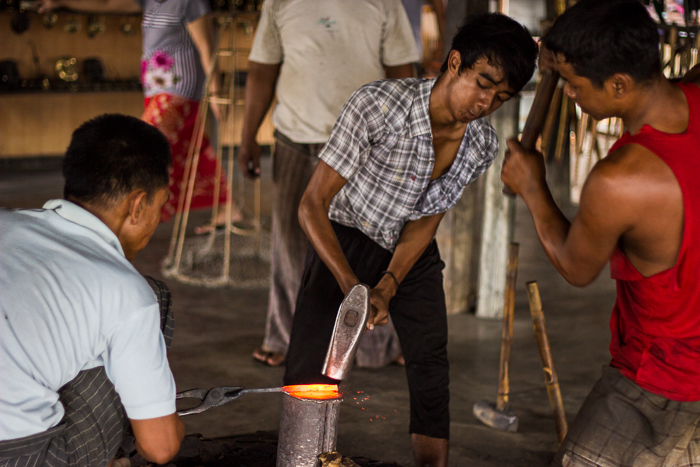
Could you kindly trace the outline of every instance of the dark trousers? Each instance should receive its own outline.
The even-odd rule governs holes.
[[[447,323],[442,271],[444,264],[440,258],[437,243],[433,240],[406,277],[390,303],[390,314],[400,341],[406,363],[406,372],[409,386],[411,413],[410,432],[437,438],[449,439],[449,366],[447,358]],[[333,275],[312,248],[308,258],[297,300],[284,380],[284,385],[324,383],[336,384],[336,381],[322,375],[321,371],[333,330],[338,309],[344,296]],[[381,279],[381,272],[386,270],[393,255],[358,230],[331,222],[348,262],[360,281],[372,287]]]
[[[41,433],[18,439],[0,442],[0,467],[106,467],[114,457],[125,438],[130,425],[121,401],[106,373],[103,366],[81,371],[77,377],[59,389],[59,399],[65,410],[64,417],[59,425]],[[158,298],[161,314],[161,326],[167,349],[171,345],[174,327],[170,290],[163,282],[146,277]]]

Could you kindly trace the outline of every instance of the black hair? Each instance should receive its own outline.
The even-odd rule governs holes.
[[[106,114],[94,118],[84,123],[74,131],[63,162],[62,172],[65,180],[64,191],[64,198],[72,197],[87,203],[109,203],[135,190],[140,189],[145,191],[149,202],[158,190],[169,185],[169,167],[172,163],[170,146],[165,136],[155,127],[135,117],[117,114]]]
[[[514,20],[504,15],[496,13],[489,13],[471,17],[458,31],[452,43],[451,50],[456,50],[460,53],[461,61],[459,72],[472,68],[476,61],[486,58],[489,64],[502,70],[509,86],[517,93],[525,86],[534,73],[538,52],[538,46],[525,27]],[[446,72],[449,56],[441,66],[441,72]]]
[[[637,0],[580,0],[557,19],[543,40],[545,47],[555,53],[563,54],[566,62],[571,65],[577,75],[587,78],[597,87],[601,88],[606,80],[616,73],[626,73],[639,83],[649,82],[661,74],[659,50],[659,35],[655,24],[642,4]]]

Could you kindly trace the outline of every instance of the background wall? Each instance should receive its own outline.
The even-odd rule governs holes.
[[[46,76],[52,83],[59,79],[54,65],[60,58],[73,57],[78,60],[79,82],[83,79],[81,66],[86,58],[98,58],[103,62],[106,80],[138,80],[140,72],[141,42],[141,15],[103,15],[95,17],[104,27],[104,32],[89,38],[89,15],[59,11],[55,25],[48,30],[43,24],[44,15],[29,11],[29,29],[20,35],[12,31],[10,25],[14,13],[0,13],[0,60],[15,60],[21,79],[34,80]],[[38,86],[33,90],[24,89],[11,93],[0,93],[0,158],[7,158],[62,155],[69,142],[72,131],[83,122],[101,113],[116,112],[140,117],[143,110],[143,97],[140,90],[87,92],[83,91],[57,92],[57,85],[46,91]],[[237,71],[247,70],[247,58],[254,34],[256,22],[255,16],[247,15],[244,19],[238,20],[233,28],[236,34],[235,51]],[[225,145],[239,144],[243,112],[243,87],[236,90],[234,121],[235,126],[226,130],[223,141]],[[258,135],[261,144],[271,144],[273,128],[269,114]],[[221,67],[226,70],[231,64],[231,58],[222,58]],[[38,58],[38,67],[35,63],[34,49]],[[123,33],[125,27],[131,30],[130,34]]]

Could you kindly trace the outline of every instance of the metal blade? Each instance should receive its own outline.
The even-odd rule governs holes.
[[[337,380],[343,380],[349,372],[353,362],[361,336],[365,328],[369,315],[370,306],[369,295],[370,288],[364,284],[356,284],[348,293],[339,307],[333,334],[329,346],[322,371],[324,375]]]

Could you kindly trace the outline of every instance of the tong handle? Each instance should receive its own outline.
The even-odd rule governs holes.
[[[181,392],[176,394],[176,399],[189,398],[196,398],[203,401],[209,391],[208,389],[195,388],[197,389],[192,389]]]

